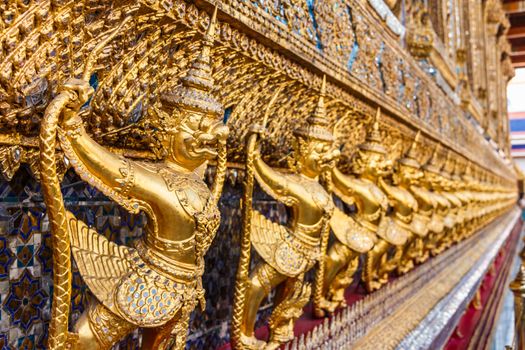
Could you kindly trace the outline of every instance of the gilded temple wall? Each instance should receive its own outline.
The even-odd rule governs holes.
[[[204,281],[207,303],[206,311],[192,315],[189,340],[190,348],[209,349],[227,343],[241,230],[240,196],[245,135],[250,125],[263,118],[264,108],[277,88],[283,89],[272,109],[268,126],[269,136],[262,145],[266,161],[277,167],[287,168],[292,128],[305,122],[316,106],[323,73],[327,76],[326,98],[327,116],[341,145],[342,169],[348,169],[357,145],[363,141],[377,106],[382,108],[381,135],[392,159],[407,151],[417,131],[421,129],[424,145],[419,160],[426,163],[439,142],[442,146],[438,156],[444,164],[449,156],[488,171],[509,188],[516,179],[505,160],[509,155],[505,86],[512,74],[504,32],[509,28],[498,1],[456,0],[419,2],[415,1],[349,0],[236,0],[187,2],[176,0],[126,2],[84,1],[72,6],[72,14],[57,13],[62,1],[30,1],[28,6],[12,1],[0,5],[0,169],[4,178],[0,183],[0,348],[43,348],[50,316],[50,297],[52,293],[51,235],[39,183],[38,144],[36,137],[45,107],[57,92],[57,84],[69,76],[79,75],[83,53],[94,47],[92,40],[105,29],[116,27],[125,12],[133,16],[98,62],[99,70],[89,78],[96,92],[91,101],[92,113],[84,119],[92,136],[99,142],[135,159],[152,159],[156,157],[147,110],[162,89],[172,88],[187,71],[196,54],[195,34],[205,32],[213,3],[219,6],[218,36],[212,54],[214,92],[225,108],[224,121],[231,127],[228,158],[230,166],[220,207],[223,220],[206,258]],[[61,162],[62,190],[67,208],[114,242],[129,244],[143,233],[144,216],[133,216],[84,182]],[[256,189],[255,206],[268,217],[284,223],[288,217],[285,207]],[[85,307],[89,293],[78,272],[74,269],[71,319],[74,323]],[[259,310],[259,323],[267,320],[272,307],[271,297]],[[136,348],[136,342],[131,335],[120,348]],[[489,137],[500,150],[498,154],[485,140]],[[449,172],[457,171],[449,164]]]

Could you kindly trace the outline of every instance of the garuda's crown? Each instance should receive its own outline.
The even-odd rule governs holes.
[[[326,109],[325,105],[324,100],[326,93],[326,78],[324,75],[323,78],[321,89],[317,106],[313,114],[307,118],[307,125],[300,127],[293,131],[295,135],[324,141],[333,142],[335,139],[330,129],[328,128],[329,122],[326,116]]]
[[[419,169],[421,165],[417,159],[417,153],[418,143],[420,139],[421,132],[419,130],[415,138],[412,143],[410,148],[404,157],[399,160],[399,163],[408,166],[418,169]]]
[[[379,131],[379,120],[381,116],[381,111],[379,107],[378,107],[376,115],[373,123],[372,128],[368,133],[366,137],[365,142],[359,145],[359,149],[366,151],[373,152],[381,154],[387,154],[385,147],[381,144],[381,135]]]
[[[197,57],[191,64],[187,74],[180,80],[180,84],[174,90],[168,91],[161,95],[161,101],[164,106],[179,108],[183,111],[206,113],[214,115],[219,119],[224,112],[223,107],[215,98],[211,93],[214,84],[214,80],[212,76],[211,59],[211,49],[214,43],[216,35],[216,26],[217,8],[215,8],[213,15],[210,20],[209,26],[202,40],[202,44],[201,51]],[[178,120],[163,120],[167,127],[171,127],[178,123],[179,116],[175,115],[169,118]]]
[[[438,174],[439,174],[442,166],[442,164],[439,164],[438,159],[439,152],[441,145],[439,142],[433,153],[429,161],[425,164],[424,169],[433,173]]]

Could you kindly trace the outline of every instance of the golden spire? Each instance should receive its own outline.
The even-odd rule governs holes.
[[[324,100],[326,95],[326,76],[323,76],[321,88],[319,95],[318,103],[315,109],[313,114],[307,118],[307,125],[299,128],[294,131],[295,135],[304,137],[317,139],[319,140],[333,142],[335,139],[332,133],[328,128],[329,122],[326,116],[326,109]]]
[[[442,144],[438,143],[431,157],[427,163],[424,167],[425,169],[434,173],[439,173],[441,168],[441,166],[438,162],[439,153],[440,151],[441,145]]]
[[[420,164],[417,158],[418,158],[418,152],[417,152],[419,140],[420,140],[421,132],[422,131],[418,131],[407,153],[406,154],[403,158],[399,160],[399,162],[405,165],[410,166],[414,168],[420,168]]]
[[[326,94],[326,77],[324,74],[323,76],[321,88],[319,95],[319,99],[316,108],[312,117],[310,117],[312,123],[318,122],[324,125],[328,125],[328,121],[326,118],[326,114],[325,101],[324,101]]]
[[[462,163],[460,159],[456,159],[453,163],[454,165],[452,173],[452,177],[455,181],[459,181],[460,180],[460,176]]]
[[[447,151],[446,158],[443,164],[443,171],[449,173],[453,170],[454,162],[453,164],[454,159],[451,155],[451,152],[449,148]]]
[[[371,134],[370,132],[368,136],[367,134],[367,141],[381,142],[381,136],[379,130],[379,121],[381,117],[381,111],[380,107],[378,107],[376,113],[373,124]]]
[[[451,152],[448,148],[445,160],[442,164],[440,173],[441,173],[442,176],[446,178],[450,178],[451,176],[451,171],[453,168],[451,169],[451,166],[453,166],[453,159],[451,156]]]
[[[466,164],[462,177],[464,180],[468,180],[467,181],[472,179],[472,166],[470,160],[468,160],[467,159]]]
[[[365,142],[358,146],[360,149],[366,151],[374,152],[382,154],[387,154],[386,150],[381,142],[381,135],[379,129],[379,122],[381,115],[381,110],[378,106],[372,127],[372,128],[367,135]]]
[[[418,151],[417,153],[418,148],[418,144],[420,140],[421,136],[421,131],[419,130],[416,135],[406,156],[408,158],[416,159],[417,161]]]
[[[218,117],[222,117],[223,112],[223,107],[214,97],[210,92],[215,84],[212,76],[211,59],[211,49],[214,45],[216,34],[216,28],[217,6],[215,9],[206,32],[202,40],[202,44],[201,51],[197,57],[190,65],[188,72],[180,81],[181,84],[172,91],[168,91],[161,96],[161,101],[168,106],[178,107],[184,110],[215,114]]]

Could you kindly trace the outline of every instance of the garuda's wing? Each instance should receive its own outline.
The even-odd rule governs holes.
[[[102,235],[91,229],[81,221],[77,219],[71,212],[67,212],[68,224],[68,229],[71,239],[72,252],[78,267],[80,273],[90,290],[97,298],[100,302],[111,309],[114,309],[113,294],[115,287],[119,282],[131,269],[131,265],[129,258],[131,252],[129,248],[121,246],[109,241]]]
[[[423,215],[419,213],[414,213],[413,216],[412,220],[410,224],[411,230],[411,232],[415,233],[418,237],[423,237],[427,235],[429,231],[429,225],[431,221],[431,218],[425,215]]]
[[[196,286],[176,282],[157,272],[148,268],[135,249],[117,245],[86,225],[71,213],[67,212],[68,229],[71,240],[72,253],[76,261],[80,274],[94,296],[107,308],[132,323],[142,327],[157,327],[172,319],[184,303],[194,302],[196,293]]]
[[[278,272],[287,276],[294,277],[303,272],[312,264],[316,261],[320,253],[319,242],[312,242],[311,249],[304,249],[305,245],[297,242],[295,237],[289,232],[287,228],[268,219],[256,210],[252,210],[251,229],[252,227],[251,236],[252,244],[259,255],[270,265],[275,268]]]
[[[429,230],[435,233],[441,233],[444,229],[444,220],[442,216],[437,213],[433,213],[429,224]]]
[[[364,253],[372,249],[375,243],[375,233],[366,228],[360,224],[353,218],[346,214],[336,207],[330,221],[330,225],[332,230],[339,241],[355,251],[359,253]]]
[[[409,234],[408,230],[402,227],[398,224],[389,216],[383,215],[382,217],[376,233],[377,235],[389,243],[393,245],[400,246],[404,244],[408,238]]]

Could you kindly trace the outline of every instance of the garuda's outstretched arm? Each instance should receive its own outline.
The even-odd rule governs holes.
[[[277,200],[289,206],[296,204],[297,200],[294,195],[292,185],[286,175],[270,167],[262,160],[259,147],[254,147],[254,171],[256,179],[265,192]]]
[[[333,171],[332,172],[332,178],[333,184],[339,191],[344,193],[345,195],[350,196],[353,194],[352,187],[351,187],[346,175],[345,175],[338,169],[334,167]]]
[[[355,202],[355,197],[354,186],[351,182],[350,178],[335,167],[334,167],[332,171],[331,178],[333,191],[346,203],[350,205]]]
[[[83,180],[95,187],[127,209],[132,212],[138,212],[139,206],[128,196],[133,191],[133,199],[140,200],[144,197],[136,188],[136,183],[147,183],[147,176],[144,169],[138,167],[130,160],[111,152],[97,143],[89,136],[84,127],[79,112],[82,105],[87,102],[93,91],[89,84],[83,80],[71,79],[62,87],[76,100],[73,107],[65,108],[62,114],[60,138],[63,151]]]

